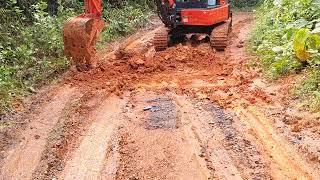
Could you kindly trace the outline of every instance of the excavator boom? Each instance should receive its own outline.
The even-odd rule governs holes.
[[[96,17],[100,17],[101,16],[102,8],[101,4],[101,0],[86,0],[84,1],[85,7],[85,14],[91,15],[89,14],[96,16]]]

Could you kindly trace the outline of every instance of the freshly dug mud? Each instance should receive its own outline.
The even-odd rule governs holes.
[[[155,80],[152,76],[162,73],[167,73],[185,69],[202,70],[214,70],[223,73],[224,62],[211,51],[205,51],[187,46],[177,45],[179,46],[170,48],[165,51],[155,53],[151,58],[141,54],[135,54],[125,55],[121,58],[110,58],[101,63],[98,68],[85,72],[77,72],[77,71],[68,73],[65,77],[65,83],[82,88],[102,89],[119,94],[126,90],[131,90],[137,82],[149,80]]]

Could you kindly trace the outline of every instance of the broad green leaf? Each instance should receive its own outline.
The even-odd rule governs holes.
[[[307,29],[300,29],[295,35],[293,41],[293,50],[296,51],[303,50],[305,49],[306,41],[309,35],[309,30]]]
[[[310,33],[308,29],[300,29],[295,35],[293,41],[293,49],[296,53],[296,56],[301,60],[307,60],[310,56],[308,52],[306,50],[306,41],[308,38]]]

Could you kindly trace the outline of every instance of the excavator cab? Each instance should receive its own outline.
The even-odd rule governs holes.
[[[215,6],[216,4],[216,0],[176,0],[175,2],[178,9],[185,8],[207,8],[209,6]]]

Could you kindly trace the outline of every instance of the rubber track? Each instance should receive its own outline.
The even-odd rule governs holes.
[[[229,35],[231,31],[232,22],[231,20],[227,20],[225,23],[221,24],[214,28],[211,34],[210,39],[210,43],[213,48],[219,51],[224,51],[228,44]]]
[[[162,51],[166,49],[167,49],[168,45],[168,33],[166,29],[164,29],[156,33],[155,34],[153,42],[154,46],[156,51]]]

